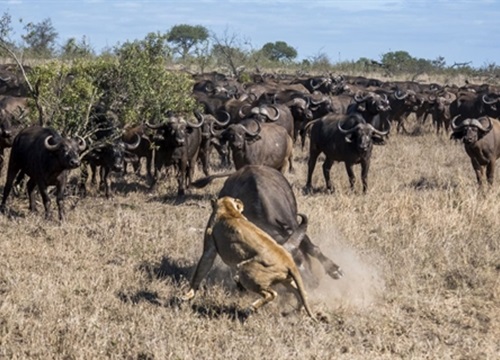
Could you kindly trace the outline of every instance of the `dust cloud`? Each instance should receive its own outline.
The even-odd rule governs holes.
[[[341,234],[334,230],[314,237],[313,241],[321,248],[322,252],[340,266],[344,274],[342,278],[336,280],[326,275],[318,263],[314,265],[315,273],[319,275],[320,281],[317,287],[308,291],[309,297],[312,302],[321,303],[332,310],[340,308],[353,308],[359,310],[368,308],[377,303],[381,297],[385,288],[385,283],[382,274],[381,265],[377,265],[379,259],[373,254],[362,254],[348,243]]]

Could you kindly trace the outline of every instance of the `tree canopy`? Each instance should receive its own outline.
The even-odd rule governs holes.
[[[298,54],[295,48],[294,48],[283,41],[277,41],[273,43],[269,42],[264,45],[261,50],[265,55],[267,57],[271,60],[276,61],[281,61],[286,60],[290,61],[296,58]]]
[[[22,38],[26,43],[31,51],[35,54],[39,56],[48,58],[53,56],[55,51],[55,42],[58,36],[57,32],[53,26],[50,18],[47,18],[39,23],[34,23],[30,22],[26,24],[24,28],[27,34],[22,35]]]
[[[204,27],[200,25],[195,26],[184,24],[176,25],[171,28],[168,34],[167,41],[177,46],[176,51],[181,55],[182,59],[185,59],[193,47],[202,42],[207,40],[209,36],[208,30]]]

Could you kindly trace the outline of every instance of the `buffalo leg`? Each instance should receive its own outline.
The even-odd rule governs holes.
[[[332,185],[330,175],[330,171],[332,167],[334,161],[331,158],[327,157],[324,162],[323,165],[323,174],[325,181],[327,189],[327,191],[334,192],[334,188]]]
[[[345,166],[349,180],[350,187],[351,191],[354,191],[355,184],[356,180],[355,175],[353,169],[353,165],[349,163],[345,162]]]
[[[36,202],[34,188],[35,190],[36,183],[34,180],[30,179],[27,183],[26,187],[27,189],[27,193],[29,201],[29,210],[33,212],[37,211],[36,210]]]
[[[58,208],[59,221],[64,221],[65,219],[64,198],[64,192],[66,180],[65,179],[61,181],[59,181],[56,185],[56,201]]]
[[[368,189],[368,183],[367,181],[370,164],[369,161],[363,161],[361,164],[361,176],[363,188],[363,193],[366,193]]]
[[[7,199],[12,189],[13,184],[16,177],[20,169],[16,166],[15,166],[13,162],[10,162],[9,164],[7,176],[5,185],[3,191],[3,195],[2,202],[0,206],[0,210],[1,212],[5,212],[5,207]]]
[[[475,172],[478,184],[481,187],[483,183],[484,173],[484,167],[479,164],[478,161],[472,158],[471,159],[472,165]]]
[[[495,161],[496,159],[493,157],[486,167],[486,172],[487,180],[490,185],[492,185],[494,180]]]
[[[45,218],[47,219],[51,219],[52,217],[50,206],[51,201],[50,200],[45,184],[38,182],[38,188],[41,196],[45,211]],[[30,197],[30,203],[32,198],[34,204],[34,193],[32,190]],[[28,192],[29,190],[29,181],[28,183]]]
[[[323,267],[325,271],[330,277],[334,279],[338,279],[343,276],[343,272],[340,267],[322,253],[319,247],[312,243],[312,242],[307,235],[301,243],[299,247],[302,252],[307,255],[311,257],[315,258],[320,262]]]
[[[103,167],[101,174],[101,180],[104,186],[106,199],[107,198],[110,198],[111,195],[110,190],[110,186],[108,176],[109,178],[110,169],[107,167]]]
[[[308,162],[308,169],[306,185],[306,191],[312,191],[312,177],[317,160],[318,156],[319,156],[320,152],[315,149],[311,143],[310,150],[310,154]]]

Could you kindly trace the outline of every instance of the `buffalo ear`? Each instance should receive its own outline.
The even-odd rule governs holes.
[[[376,135],[374,135],[373,137],[372,135],[372,140],[374,145],[385,145],[386,143],[384,138]]]
[[[458,132],[454,132],[450,135],[450,139],[455,140],[459,140],[465,136],[463,135],[465,135],[463,131],[456,131]]]
[[[348,134],[346,135],[345,136],[345,141],[348,143],[352,143],[353,139],[351,138],[353,137],[352,134]]]

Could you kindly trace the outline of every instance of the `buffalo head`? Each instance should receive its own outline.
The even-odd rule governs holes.
[[[54,153],[57,157],[59,162],[64,169],[72,169],[76,168],[80,166],[80,160],[79,155],[86,147],[86,143],[84,139],[79,136],[71,139],[63,138],[57,138],[51,135],[50,135],[45,138],[44,142],[45,148],[49,151]]]
[[[493,127],[493,123],[489,117],[483,117],[476,119],[467,119],[463,120],[460,124],[457,124],[460,115],[456,115],[453,119],[451,123],[452,130],[451,139],[462,139],[464,144],[472,144],[479,140],[483,136],[490,131]],[[486,121],[486,127],[484,124]]]
[[[358,120],[353,125],[351,121],[344,122],[344,126],[348,123],[352,126],[348,128],[344,128],[339,121],[337,125],[339,131],[344,134],[345,142],[351,143],[355,145],[359,152],[364,153],[368,153],[371,149],[373,144],[383,144],[384,141],[383,137],[389,134],[390,130],[390,124],[388,125],[388,129],[384,131],[378,130],[370,124],[360,120]]]

